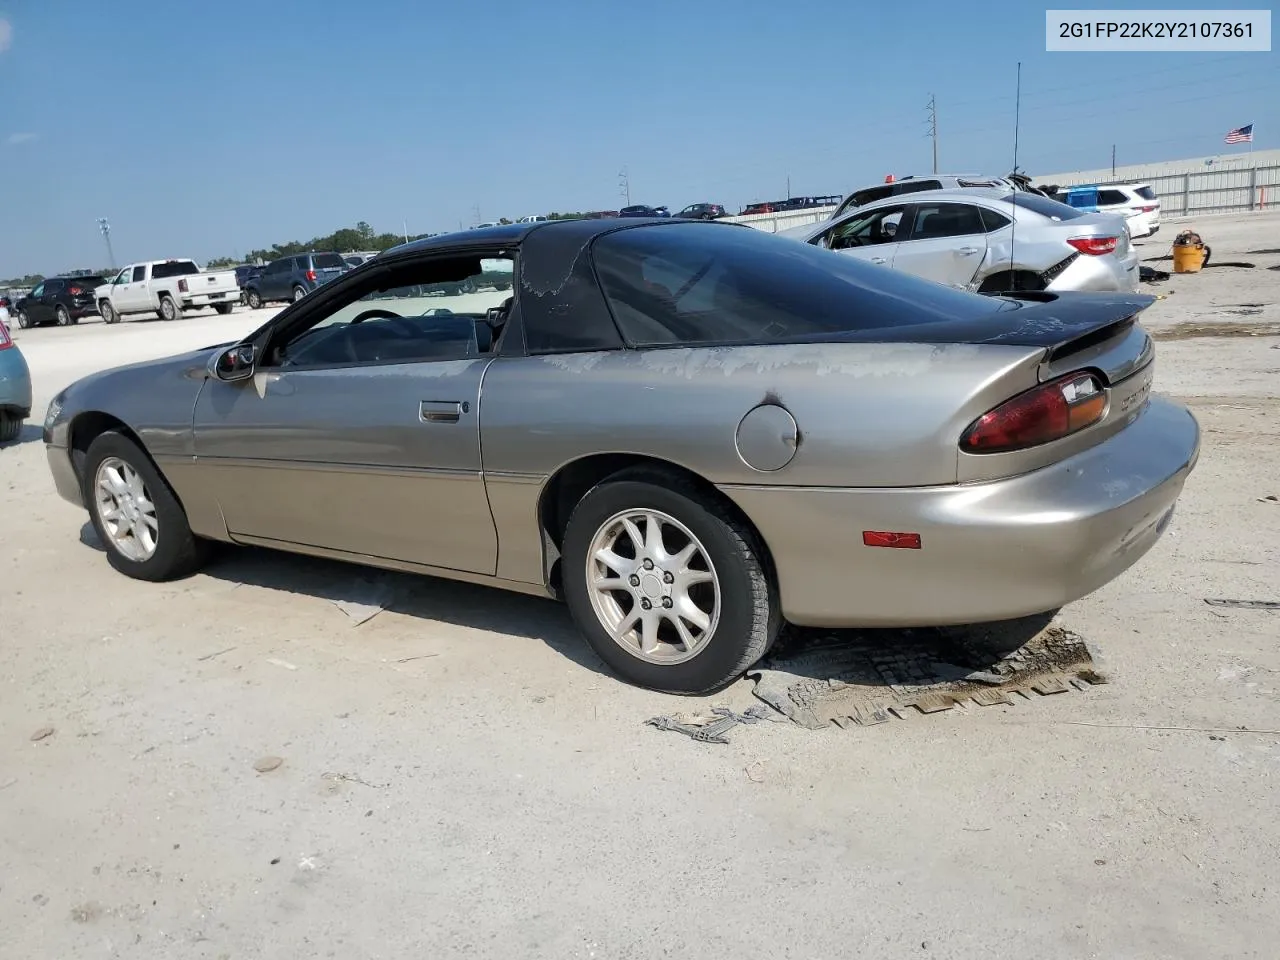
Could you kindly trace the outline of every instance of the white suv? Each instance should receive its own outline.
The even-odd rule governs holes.
[[[1053,198],[1081,210],[1118,214],[1125,217],[1131,238],[1136,239],[1153,236],[1160,227],[1160,201],[1150,186],[1145,183],[1131,184],[1111,184],[1107,185],[1089,184],[1062,188]]]

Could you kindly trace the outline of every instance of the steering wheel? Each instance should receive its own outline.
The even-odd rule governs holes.
[[[359,314],[350,321],[348,325],[356,325],[368,319],[403,319],[402,315],[397,314],[392,311],[380,308],[372,308]]]

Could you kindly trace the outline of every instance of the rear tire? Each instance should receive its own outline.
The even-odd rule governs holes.
[[[72,319],[69,312],[66,307],[62,305],[58,305],[55,310],[55,320],[58,326],[68,326],[72,324]]]
[[[10,442],[17,439],[21,433],[24,421],[20,418],[0,413],[0,443]]]
[[[184,511],[170,487],[140,447],[119,431],[106,431],[93,440],[84,460],[83,488],[91,520],[113,569],[134,579],[157,582],[182,578],[196,572],[207,560],[210,545],[192,534]]]
[[[113,324],[117,322],[119,318],[109,301],[104,300],[99,305],[99,312],[105,324]]]
[[[227,315],[233,312],[235,304],[231,303],[220,303],[214,305],[214,308],[219,315]]]
[[[673,694],[702,695],[724,688],[764,655],[781,628],[780,604],[756,534],[721,505],[681,477],[661,471],[637,470],[615,475],[590,490],[575,507],[565,532],[562,566],[563,588],[572,616],[593,650],[615,673],[630,683]],[[602,550],[613,558],[612,564],[599,560]],[[655,525],[661,530],[656,543],[650,531]],[[646,631],[645,621],[651,617],[656,625]],[[633,528],[645,542],[637,545]],[[613,586],[600,589],[601,578]]]
[[[263,305],[262,298],[257,290],[249,290],[246,295],[247,305],[254,310],[260,309]]]
[[[172,321],[181,319],[182,314],[181,309],[175,301],[169,296],[162,296],[160,302],[159,317],[165,321]]]
[[[298,302],[306,296],[307,291],[301,286],[294,286],[292,293],[293,302]]]

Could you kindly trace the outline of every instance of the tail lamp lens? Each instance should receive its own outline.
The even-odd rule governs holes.
[[[1066,437],[1099,421],[1105,413],[1107,405],[1106,393],[1100,382],[1090,373],[1075,373],[1034,388],[1008,401],[979,418],[963,434],[960,445],[965,452],[978,454],[1007,452],[1036,446]]]
[[[1118,237],[1086,237],[1084,238],[1072,238],[1067,241],[1070,245],[1082,254],[1097,256],[1109,254],[1116,250],[1118,243]]]
[[[13,343],[10,337],[6,324],[0,320],[0,350],[4,350],[13,347]]]
[[[317,276],[315,270],[308,270],[306,273],[306,279],[310,282],[315,282]]]

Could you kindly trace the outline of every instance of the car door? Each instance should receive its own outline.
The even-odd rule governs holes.
[[[914,202],[906,219],[909,225],[899,246],[894,261],[894,268],[926,279],[956,287],[966,287],[973,281],[987,254],[987,240],[981,215],[977,206],[960,202]]]
[[[260,295],[263,300],[270,300],[287,299],[287,294],[283,292],[286,286],[284,279],[292,262],[292,258],[284,258],[270,262],[258,280],[258,287]]]
[[[31,291],[22,303],[21,308],[30,324],[35,325],[49,322],[52,318],[52,309],[47,307],[46,291],[51,281],[47,281],[39,284]]]
[[[904,203],[869,210],[861,209],[846,216],[812,241],[831,250],[878,265],[893,266],[898,247],[897,236],[906,208]]]
[[[118,313],[136,313],[150,310],[151,306],[147,286],[147,266],[143,264],[133,265],[122,272],[121,276],[127,275],[127,279],[116,287],[112,295],[112,301]]]
[[[481,472],[479,409],[481,380],[493,354],[476,334],[490,328],[474,312],[474,295],[464,306],[439,283],[399,283],[392,289],[372,289],[394,270],[401,281],[409,279],[398,267],[370,273],[343,289],[341,299],[295,315],[288,329],[272,334],[262,362],[249,381],[208,380],[199,397],[194,418],[196,465],[203,484],[217,497],[229,534],[245,542],[298,546],[492,575],[497,565],[497,539]],[[492,289],[493,307],[508,295]]]

